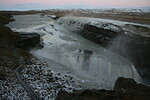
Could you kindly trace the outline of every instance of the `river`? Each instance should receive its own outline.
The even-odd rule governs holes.
[[[53,66],[52,69],[55,72],[60,72],[67,73],[69,72],[71,76],[75,77],[74,81],[79,83],[83,85],[83,88],[87,88],[91,89],[94,88],[99,89],[103,88],[108,89],[112,89],[117,78],[120,77],[132,78],[136,80],[137,82],[141,82],[141,80],[140,76],[137,72],[133,64],[129,61],[123,57],[104,48],[99,45],[92,42],[80,36],[74,32],[68,31],[71,30],[67,28],[60,25],[58,21],[54,20],[47,16],[41,16],[40,14],[37,14],[33,15],[18,15],[14,16],[15,21],[7,25],[9,27],[14,31],[17,32],[21,32],[30,33],[35,32],[39,34],[43,40],[44,45],[44,49],[37,49],[30,51],[32,54],[42,57],[47,59],[47,62],[50,66],[51,64],[48,60],[48,59],[63,65],[62,67]],[[76,27],[71,27],[74,28]]]

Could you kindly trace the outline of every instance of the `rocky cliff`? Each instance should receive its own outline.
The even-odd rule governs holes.
[[[19,34],[15,32],[12,31],[12,30],[5,26],[3,26],[11,21],[13,21],[13,19],[11,19],[12,16],[6,13],[0,13],[0,71],[1,71],[0,75],[0,79],[2,79],[6,76],[9,71],[14,69],[18,66],[19,62],[19,58],[22,57],[26,56],[30,56],[32,55],[25,50],[29,50],[34,47],[38,45],[41,46],[40,37],[37,33],[29,34]]]

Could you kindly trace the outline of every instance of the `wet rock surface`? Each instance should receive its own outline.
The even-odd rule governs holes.
[[[94,53],[90,50],[84,50],[83,52],[88,55],[92,55]]]
[[[116,93],[117,97],[124,98],[128,99],[126,98],[130,98],[134,97],[132,98],[137,98],[141,96],[141,100],[143,97],[143,100],[147,100],[145,99],[149,100],[148,99],[150,96],[150,87],[147,86],[142,84],[137,84],[136,81],[132,80],[134,79],[126,78],[126,79],[121,77],[120,79],[119,77],[115,84],[114,91]]]
[[[99,28],[93,25],[90,25],[86,24],[82,27],[84,28],[80,31],[78,33],[85,38],[86,38],[92,41],[101,45],[106,45],[107,44],[108,46],[109,41],[110,41],[120,33],[114,31],[102,28]]]
[[[149,100],[150,96],[150,87],[140,84],[138,84],[132,79],[128,78],[124,78],[120,77],[121,78],[118,78],[115,84],[114,89],[115,90],[84,90],[74,91],[73,93],[69,93],[62,91],[59,92],[57,96],[56,100]]]
[[[16,43],[17,45],[16,46],[23,49],[27,50],[31,50],[33,48],[37,47],[41,47],[42,49],[43,46],[41,42],[40,35],[36,33],[20,33],[19,36],[20,34],[20,38]]]

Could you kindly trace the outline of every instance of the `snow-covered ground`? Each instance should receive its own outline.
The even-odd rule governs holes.
[[[0,64],[1,68],[0,66],[1,70],[0,68],[0,74],[2,77],[0,79],[0,100],[30,100],[30,98],[27,94],[26,90],[25,90],[17,79],[15,74],[13,70],[12,72],[12,69],[9,68],[14,68],[14,66],[16,66],[15,60],[13,59],[11,59],[4,55],[1,55],[0,58],[1,62]],[[4,79],[3,75],[7,76]]]
[[[138,9],[134,8],[136,9],[128,8],[105,8],[101,9],[80,9],[76,10],[79,11],[83,13],[101,13],[105,14],[103,13],[110,14],[117,14],[125,12],[131,13],[129,12],[134,13],[149,13],[150,11],[150,9],[144,9],[140,8]]]
[[[21,75],[23,78],[27,83],[33,90],[35,94],[39,96],[41,99],[46,100],[54,100],[56,97],[57,93],[61,90],[69,92],[72,92],[75,88],[76,85],[76,88],[80,86],[78,85],[77,85],[72,81],[73,77],[66,75],[61,74],[63,73],[56,73],[51,70],[51,65],[48,65],[46,62],[46,61],[35,58],[25,60],[27,61],[26,64],[23,64],[21,72]]]
[[[10,72],[8,76],[7,75],[6,79],[2,80],[0,80],[0,100],[31,100],[31,98],[30,98],[25,90],[15,76],[15,73],[14,72]]]

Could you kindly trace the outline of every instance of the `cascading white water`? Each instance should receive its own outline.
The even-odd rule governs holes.
[[[33,54],[45,57],[63,65],[64,65],[65,69],[70,69],[70,73],[80,79],[85,81],[81,83],[87,88],[97,88],[97,89],[101,87],[104,88],[113,88],[115,82],[118,77],[123,77],[132,78],[139,82],[141,81],[141,79],[134,66],[131,62],[124,58],[105,49],[100,46],[85,39],[81,37],[76,34],[69,31],[67,30],[75,30],[81,26],[85,24],[83,19],[80,23],[73,20],[72,24],[75,23],[79,23],[75,25],[78,27],[74,27],[74,25],[70,25],[69,23],[68,21],[63,19],[59,19],[57,23],[54,26],[54,22],[52,20],[48,22],[42,23],[39,25],[33,25],[32,27],[28,27],[18,28],[13,26],[13,30],[19,32],[36,32],[40,34],[44,34],[42,36],[44,43],[44,48],[40,50],[35,50],[31,51]],[[98,84],[94,86],[94,85],[90,86],[91,83],[96,84]],[[15,20],[20,22],[19,18]],[[67,29],[64,27],[67,27],[71,29]],[[63,26],[62,24],[61,26],[60,22],[63,23]],[[64,23],[68,23],[69,24],[65,24]],[[57,71],[59,72],[59,68]],[[32,23],[31,20],[30,23]]]
[[[137,82],[139,82],[141,81],[140,77],[135,68],[134,65],[125,59],[114,54],[110,54],[109,57],[110,57],[109,59],[107,58],[108,56],[95,53],[91,55],[86,54],[82,52],[79,52],[78,49],[73,51],[68,52],[64,52],[57,50],[56,52],[56,47],[53,52],[53,50],[49,48],[44,48],[44,49],[36,51],[33,51],[33,53],[44,57],[49,58],[61,64],[65,65],[65,66],[73,71],[72,73],[83,80],[90,82],[94,82],[100,84],[98,85],[104,88],[113,88],[114,84],[114,83],[118,77],[134,78]]]

